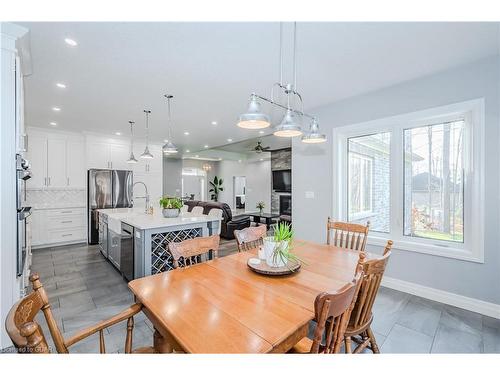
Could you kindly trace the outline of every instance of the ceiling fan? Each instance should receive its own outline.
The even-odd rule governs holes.
[[[260,153],[268,151],[270,151],[270,147],[269,146],[265,147],[262,146],[262,142],[260,141],[258,141],[256,146],[252,149],[257,153]]]

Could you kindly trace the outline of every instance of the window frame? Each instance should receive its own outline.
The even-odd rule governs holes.
[[[332,216],[340,220],[348,220],[348,210],[347,172],[348,168],[348,138],[387,132],[391,132],[390,157],[390,218],[389,233],[371,231],[368,237],[368,245],[383,246],[389,238],[393,240],[395,249],[482,263],[484,263],[484,166],[485,162],[484,143],[484,98],[471,100],[375,120],[333,128],[333,161],[334,165],[333,182],[333,199]],[[464,151],[464,243],[405,236],[404,231],[404,159],[403,155],[404,141],[404,130],[458,119],[465,118]]]
[[[357,220],[369,217],[373,215],[373,197],[372,193],[373,189],[373,168],[374,162],[373,158],[362,154],[358,152],[352,151],[351,153],[356,155],[354,156],[360,159],[368,161],[370,166],[369,170],[370,174],[370,188],[369,186],[370,194],[370,198],[369,202],[370,208],[369,210],[361,210],[355,214],[351,214],[352,219]],[[349,216],[349,203],[347,203],[347,212]],[[360,203],[362,202],[362,198],[360,193]],[[360,187],[362,185],[360,182]],[[349,158],[349,155],[346,157]]]

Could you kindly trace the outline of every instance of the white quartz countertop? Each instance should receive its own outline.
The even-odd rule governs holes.
[[[120,221],[141,230],[148,229],[152,229],[196,223],[203,223],[215,221],[220,221],[221,219],[213,216],[192,214],[193,213],[182,213],[176,218],[164,218],[160,210],[156,210],[153,215],[144,213],[144,209],[138,208],[118,208],[116,209],[99,209],[96,211],[108,215],[108,226],[109,224],[109,219],[119,220]]]

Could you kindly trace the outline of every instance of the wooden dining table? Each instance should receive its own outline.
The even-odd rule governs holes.
[[[336,290],[352,280],[359,257],[359,252],[306,241],[294,240],[292,250],[303,262],[300,270],[290,275],[276,277],[257,274],[247,266],[248,259],[257,256],[257,249],[212,260],[186,268],[182,268],[134,280],[128,284],[137,301],[143,304],[143,311],[155,327],[154,344],[157,352],[181,351],[191,353],[285,353],[307,334],[309,323],[314,317],[314,300],[320,292]],[[376,256],[366,253],[368,259]]]

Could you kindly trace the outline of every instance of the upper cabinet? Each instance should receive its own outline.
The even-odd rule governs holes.
[[[128,170],[132,170],[132,165],[126,162],[129,157],[129,146],[124,143],[117,143],[102,141],[100,141],[93,137],[87,137],[87,155],[88,153],[87,166],[90,169],[109,169]]]
[[[86,184],[84,159],[85,161],[85,150],[83,137],[74,136],[61,133],[54,133],[35,130],[30,130],[28,133],[28,139],[26,155],[31,164],[32,178],[27,181],[27,188],[40,188],[47,187],[60,188],[67,187],[84,188]]]

